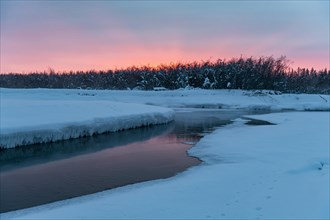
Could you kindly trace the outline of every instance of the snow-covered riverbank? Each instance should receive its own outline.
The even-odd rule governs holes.
[[[233,124],[219,129],[203,138],[189,153],[203,160],[203,164],[169,179],[153,181],[124,187],[113,190],[33,208],[0,215],[1,219],[11,218],[34,219],[70,219],[74,218],[101,219],[172,219],[208,219],[250,219],[254,218],[269,219],[329,219],[329,112],[291,112],[253,116],[253,118],[269,121],[277,125],[251,126],[245,125],[244,120],[239,119]],[[149,92],[137,91],[54,90],[37,89],[33,90],[19,90],[1,89],[1,144],[5,139],[8,147],[23,142],[19,137],[48,137],[61,137],[74,134],[87,135],[104,131],[112,131],[149,124],[165,123],[173,118],[173,111],[169,108],[186,107],[242,109],[263,109],[278,110],[282,109],[303,110],[330,110],[330,99],[328,95],[299,95],[293,94],[277,95],[267,92],[259,93],[242,91],[186,90]],[[80,129],[79,133],[70,129]]]
[[[253,126],[244,125],[244,121],[238,120],[233,124],[218,130],[202,139],[189,153],[202,159],[204,163],[170,179],[154,181],[128,186],[113,190],[30,209],[0,215],[4,218],[39,219],[150,219],[233,219],[329,219],[329,112],[292,112],[253,116],[253,118],[265,120],[275,123],[277,125]]]
[[[20,90],[20,92],[13,94],[9,91],[1,89],[1,101],[0,118],[1,124],[0,143],[0,147],[9,148],[17,146],[75,138],[108,132],[114,132],[120,130],[133,128],[150,125],[166,123],[174,119],[174,113],[171,109],[160,107],[131,103],[124,103],[94,99],[95,100],[86,100],[64,99],[59,95],[51,90],[50,91],[44,90],[39,93],[34,93],[30,94],[28,90]],[[44,99],[44,95],[51,97],[50,99]]]
[[[151,91],[111,91],[89,90],[22,89],[1,89],[1,131],[0,146],[7,148],[35,143],[39,143],[93,135],[99,133],[110,132],[147,125],[165,123],[173,120],[173,112],[169,109],[155,107],[155,105],[167,107],[221,108],[228,109],[259,109],[280,110],[284,109],[297,110],[330,110],[330,99],[328,95],[303,95],[291,94],[277,95],[271,91],[257,92],[234,90],[199,90]],[[149,104],[148,106],[140,104]]]

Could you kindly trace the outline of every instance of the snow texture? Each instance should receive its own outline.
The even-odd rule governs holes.
[[[329,112],[290,112],[253,116],[249,118],[269,121],[277,125],[254,126],[244,125],[245,120],[237,120],[234,124],[221,128],[203,138],[189,153],[200,158],[204,161],[201,165],[193,168],[172,178],[148,182],[127,186],[112,190],[24,210],[2,214],[1,219],[13,218],[24,219],[259,219],[329,219]]]
[[[0,147],[6,148],[37,143],[41,143],[74,138],[108,132],[113,132],[121,130],[156,124],[166,123],[174,119],[174,112],[170,109],[160,107],[137,104],[122,103],[102,100],[64,100],[60,98],[56,99],[56,94],[47,93],[54,98],[50,100],[43,99],[42,94],[33,94],[25,97],[19,93],[14,95],[5,92],[1,89],[1,112],[0,121],[1,119]]]
[[[308,94],[278,94],[272,91],[255,91],[233,90],[215,90],[189,89],[160,91],[118,90],[97,90],[51,89],[1,89],[1,99],[13,99],[28,100],[32,99],[43,100],[76,100],[111,101],[129,103],[137,103],[176,108],[180,107],[228,109],[248,109],[293,110],[307,110],[330,111],[330,95]]]

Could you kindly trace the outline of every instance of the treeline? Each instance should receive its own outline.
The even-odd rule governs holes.
[[[295,70],[289,68],[288,61],[285,57],[275,58],[271,57],[249,58],[241,58],[228,60],[218,60],[214,62],[196,62],[184,64],[182,63],[152,67],[147,66],[141,67],[133,67],[125,69],[102,71],[84,71],[56,73],[52,70],[45,72],[37,72],[29,74],[0,74],[0,87],[9,88],[61,88],[74,89],[78,88],[89,89],[130,89],[151,90],[157,87],[163,87],[170,90],[182,88],[226,89],[260,90],[261,89],[274,90],[291,93],[317,93],[330,94],[330,71],[325,69],[317,71],[313,69],[299,68]]]

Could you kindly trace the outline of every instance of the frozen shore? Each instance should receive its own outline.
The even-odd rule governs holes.
[[[160,107],[137,104],[122,103],[110,101],[98,100],[64,100],[60,99],[46,100],[37,95],[33,95],[21,98],[15,97],[7,97],[5,93],[1,93],[1,119],[0,147],[6,148],[37,143],[42,143],[94,135],[107,132],[113,132],[121,130],[151,125],[166,123],[173,120],[175,114],[171,109]]]

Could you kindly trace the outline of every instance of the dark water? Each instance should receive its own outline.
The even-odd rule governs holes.
[[[186,151],[204,135],[218,127],[228,124],[233,119],[252,112],[241,111],[207,110],[192,111],[187,109],[176,112],[175,122],[165,125],[153,126],[84,138],[46,144],[33,145],[26,147],[1,151],[0,162],[1,167],[0,178],[0,211],[5,212],[39,205],[97,192],[129,184],[150,180],[169,177],[200,163],[198,159],[187,155]]]

